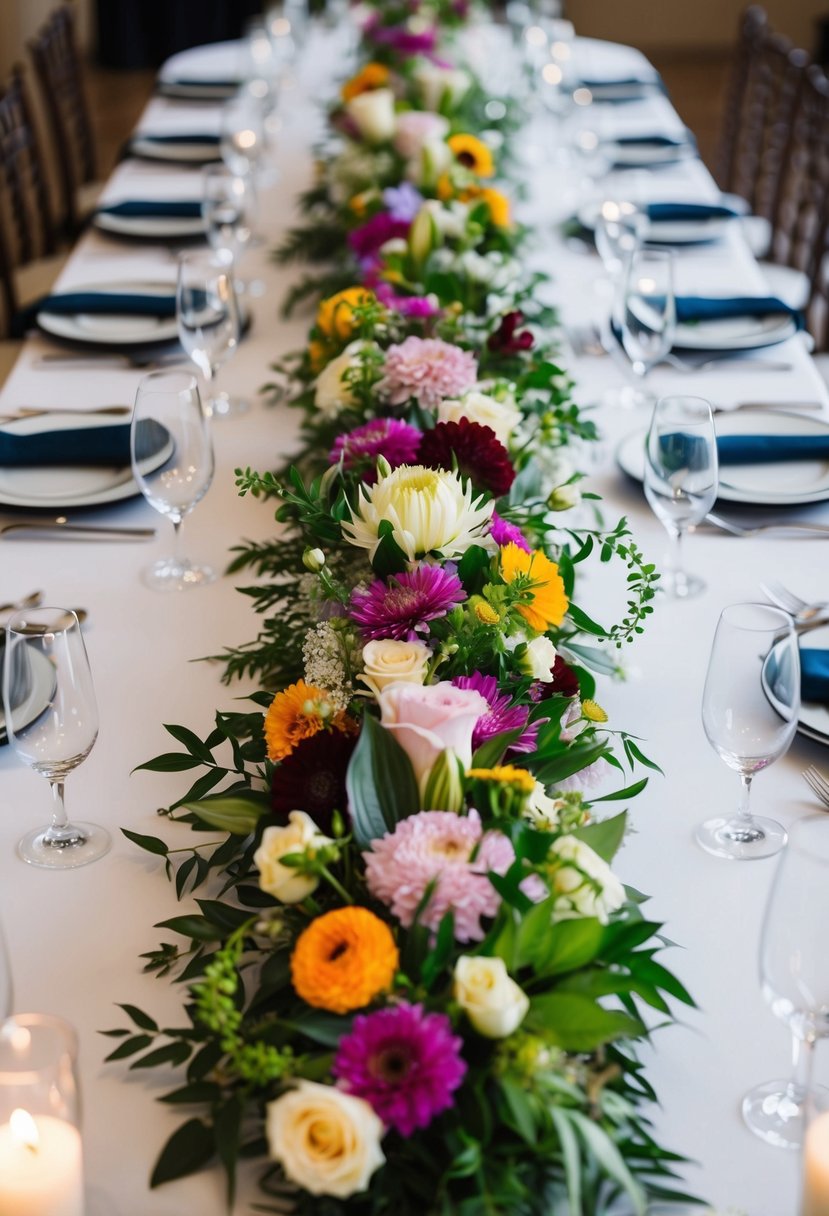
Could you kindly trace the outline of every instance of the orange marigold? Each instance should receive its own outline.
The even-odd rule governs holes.
[[[293,986],[298,995],[311,1006],[339,1014],[362,1008],[391,985],[399,964],[399,954],[389,926],[366,908],[349,906],[326,913],[315,919],[298,938],[291,959],[291,971]]]
[[[567,611],[569,603],[558,567],[540,549],[528,553],[511,543],[500,549],[500,570],[505,582],[511,584],[520,578],[524,583],[524,599],[515,606],[534,631],[541,633],[551,626],[560,625]]]
[[[265,716],[264,731],[269,758],[274,761],[282,760],[292,753],[301,741],[311,737],[323,729],[332,728],[348,733],[355,729],[355,723],[341,710],[336,710],[326,689],[307,684],[304,680],[300,680],[276,694]]]
[[[451,136],[447,142],[450,149],[458,162],[473,173],[480,177],[487,178],[494,176],[494,163],[492,154],[488,146],[475,136],[461,133]]]
[[[354,76],[342,86],[341,93],[343,101],[347,102],[360,94],[387,86],[390,78],[390,70],[384,65],[373,61],[368,63]]]
[[[372,292],[363,287],[355,286],[339,292],[323,300],[319,306],[316,321],[320,330],[326,337],[346,340],[352,336],[355,327],[354,318],[354,308],[374,302],[376,298]]]

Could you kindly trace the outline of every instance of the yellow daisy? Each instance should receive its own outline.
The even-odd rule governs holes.
[[[455,134],[448,139],[448,145],[458,163],[479,177],[486,178],[494,176],[494,163],[492,154],[488,146],[476,137],[468,134]]]
[[[591,699],[584,699],[581,706],[582,712],[582,716],[589,721],[596,723],[604,723],[608,721],[608,713],[597,703]]]
[[[567,611],[569,603],[558,567],[540,549],[527,553],[512,542],[500,549],[500,572],[505,582],[509,585],[520,579],[523,583],[522,599],[515,606],[533,630],[541,634],[551,626],[557,626],[561,624]]]
[[[535,779],[529,771],[510,765],[499,765],[489,768],[469,769],[467,775],[468,777],[510,785],[525,793],[531,793],[535,787]]]

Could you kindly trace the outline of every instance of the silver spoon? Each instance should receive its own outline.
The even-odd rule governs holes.
[[[28,608],[36,607],[42,602],[44,594],[42,591],[35,591],[16,601],[0,604],[0,613],[6,613]]]

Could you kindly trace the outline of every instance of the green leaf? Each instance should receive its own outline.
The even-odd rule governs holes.
[[[491,565],[491,556],[482,546],[472,545],[466,550],[458,564],[458,575],[468,595],[479,594],[483,587]]]
[[[185,1042],[177,1041],[165,1045],[151,1052],[130,1064],[131,1069],[151,1068],[166,1064],[177,1066],[183,1064],[189,1057],[191,1053],[191,1047]]]
[[[121,828],[122,834],[139,847],[155,855],[162,856],[166,856],[169,851],[169,846],[162,840],[153,836],[140,834]]]
[[[349,765],[346,781],[349,808],[355,840],[363,848],[395,827],[396,823],[419,810],[419,795],[412,767],[407,755],[390,732],[383,728],[373,716],[366,713],[357,745]]]
[[[183,1086],[160,1097],[158,1101],[168,1104],[176,1105],[181,1104],[199,1104],[215,1101],[221,1094],[220,1086],[213,1082],[199,1082]]]
[[[528,1144],[534,1145],[537,1140],[536,1126],[531,1102],[526,1090],[517,1084],[502,1077],[500,1081],[500,1086],[517,1131]]]
[[[597,648],[575,643],[568,640],[565,646],[561,646],[565,658],[568,652],[580,659],[589,669],[603,674],[614,675],[617,670],[617,662],[612,656]]]
[[[551,1102],[548,1110],[558,1135],[564,1164],[570,1213],[582,1212],[581,1191],[581,1161],[578,1140],[569,1120],[570,1111],[558,1107]]]
[[[597,918],[584,918],[560,921],[548,929],[548,935],[543,948],[538,950],[536,966],[545,975],[562,975],[584,967],[598,956],[603,940],[603,927]]]
[[[670,995],[686,1004],[695,1007],[694,999],[678,979],[663,966],[652,958],[645,958],[634,953],[628,961],[628,965],[633,975],[638,979],[643,980],[666,992]]]
[[[143,770],[155,772],[178,772],[200,767],[203,762],[192,756],[179,753],[166,753],[138,766],[133,771],[139,771]]]
[[[182,897],[188,880],[197,864],[198,858],[195,854],[183,862],[176,873],[175,884],[177,897],[180,901]]]
[[[268,795],[261,791],[250,790],[229,794],[225,793],[182,803],[185,809],[193,813],[211,827],[237,835],[246,836],[254,832],[262,815],[270,809],[270,800]]]
[[[585,825],[575,830],[572,834],[592,848],[606,863],[610,864],[622,843],[627,826],[627,812],[623,812],[610,818]]]
[[[128,1004],[119,1003],[119,1006],[135,1024],[139,1028],[146,1031],[158,1032],[158,1025],[151,1017],[135,1006]]]
[[[300,1034],[322,1046],[332,1048],[337,1047],[342,1037],[351,1031],[353,1019],[323,1012],[304,1011],[299,1022],[280,1018],[278,1026]]]
[[[624,744],[627,754],[644,766],[657,772],[664,776],[664,772],[658,764],[645,755],[637,745],[634,740],[627,738]]]
[[[649,778],[641,778],[641,780],[621,789],[605,795],[591,799],[594,803],[610,801],[614,801],[630,799],[636,797],[648,785]]]
[[[526,728],[522,726],[510,730],[504,731],[490,738],[477,749],[472,758],[471,768],[490,768],[499,764],[508,748],[517,740]]]
[[[215,900],[196,899],[196,903],[206,918],[225,932],[231,933],[252,919],[249,912]]]
[[[608,1134],[596,1123],[577,1111],[569,1111],[570,1118],[589,1151],[599,1164],[606,1175],[618,1183],[628,1195],[633,1203],[636,1216],[646,1216],[647,1205],[644,1192],[631,1174],[618,1148]]]
[[[371,560],[372,568],[379,578],[384,578],[405,571],[407,567],[407,558],[405,553],[395,541],[393,533],[393,526],[389,520],[382,520],[378,529],[380,540]]]
[[[596,622],[583,611],[571,602],[569,605],[567,613],[573,623],[580,631],[592,634],[601,637],[606,636],[607,630],[602,626]]]
[[[214,1155],[215,1148],[213,1134],[210,1128],[199,1119],[193,1118],[176,1130],[164,1146],[152,1173],[150,1185],[154,1188],[164,1183],[193,1173],[210,1162]]]
[[[638,1037],[644,1032],[641,1022],[624,1012],[605,1009],[588,997],[580,994],[551,992],[533,998],[525,1026],[546,1035],[564,1050],[578,1052],[591,1052],[603,1044],[621,1037]]]
[[[240,1096],[235,1094],[229,1100],[213,1109],[213,1127],[216,1150],[227,1175],[227,1199],[228,1209],[232,1208],[235,1196],[236,1182],[236,1173],[242,1114],[242,1102]]]
[[[147,1034],[142,1035],[137,1035],[123,1041],[105,1058],[106,1062],[114,1061],[127,1058],[148,1047],[152,1044],[152,1037]]]
[[[225,930],[216,927],[203,916],[189,915],[183,915],[155,924],[156,928],[166,928],[197,941],[208,942],[222,939],[225,935]]]
[[[193,731],[183,726],[164,724],[164,729],[186,748],[189,753],[206,764],[212,765],[214,761],[211,750],[198,738]]]

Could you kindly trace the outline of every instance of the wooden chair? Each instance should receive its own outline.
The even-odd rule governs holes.
[[[41,91],[50,138],[59,169],[61,204],[59,222],[62,231],[70,238],[76,234],[85,208],[79,200],[80,192],[96,180],[96,163],[92,122],[84,88],[83,67],[75,34],[75,12],[72,4],[66,4],[53,11],[29,47]]]
[[[752,62],[763,37],[768,31],[768,19],[764,10],[758,5],[751,5],[741,16],[727,90],[715,175],[720,186],[725,191],[736,192],[735,185],[739,177],[738,165],[741,159],[741,147],[746,141],[744,115],[748,108]]]

